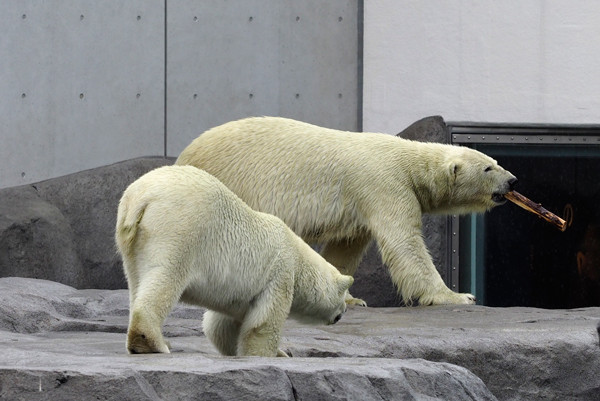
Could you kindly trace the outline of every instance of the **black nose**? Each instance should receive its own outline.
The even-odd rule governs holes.
[[[513,178],[508,181],[508,182],[510,190],[513,190],[515,186],[518,182],[518,180],[517,178]]]
[[[335,324],[336,323],[342,318],[342,314],[338,314],[340,315],[337,315],[334,319],[333,323]]]

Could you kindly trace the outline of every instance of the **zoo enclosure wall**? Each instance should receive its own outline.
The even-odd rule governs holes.
[[[0,131],[0,188],[30,183],[141,156],[176,156],[194,138],[208,128],[236,119],[256,115],[280,115],[338,129],[357,130],[361,129],[362,53],[362,1],[342,0],[327,2],[316,0],[235,0],[226,2],[218,0],[119,0],[107,2],[88,0],[66,0],[58,2],[25,0],[0,2],[0,94],[0,116],[3,122]]]

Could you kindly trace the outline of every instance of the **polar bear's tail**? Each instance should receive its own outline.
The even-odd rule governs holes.
[[[124,195],[119,204],[117,217],[116,236],[116,241],[119,251],[124,255],[130,255],[136,240],[138,226],[148,205],[148,202],[136,202],[132,205],[127,195]]]

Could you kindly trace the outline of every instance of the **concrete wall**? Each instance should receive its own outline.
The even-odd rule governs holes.
[[[364,90],[363,123],[365,130],[396,133],[416,120],[426,115],[441,115],[448,121],[522,122],[543,123],[600,123],[600,56],[600,2],[593,0],[543,0],[531,1],[509,0],[502,1],[486,0],[379,0],[364,3]]]
[[[168,90],[168,142],[167,147],[169,155],[177,155],[190,141],[207,128],[250,115],[275,115],[288,117],[340,129],[357,129],[359,125],[359,82],[358,78],[359,36],[359,3],[355,0],[337,0],[328,2],[320,0],[287,1],[275,0],[239,0],[235,1],[206,0],[169,2],[178,5],[168,9]]]
[[[29,183],[137,156],[163,154],[163,67],[164,61],[163,2],[159,0],[98,2],[93,0],[62,0],[58,2],[36,0],[0,1],[0,103],[0,187]]]
[[[0,4],[0,152],[0,188],[34,182],[143,155],[177,155],[191,140],[206,129],[230,120],[252,115],[281,115],[341,129],[358,129],[360,125],[360,85],[359,80],[361,1],[279,0],[115,0],[108,2],[89,0],[63,0],[56,2],[37,0],[1,1]]]

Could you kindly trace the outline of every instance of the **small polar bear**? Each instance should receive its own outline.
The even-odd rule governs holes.
[[[345,132],[278,117],[260,117],[233,121],[206,131],[185,148],[176,161],[176,165],[192,165],[205,170],[216,177],[254,209],[276,215],[307,242],[323,244],[321,255],[344,274],[353,275],[372,238],[377,242],[383,261],[389,268],[392,280],[406,303],[417,301],[421,304],[470,304],[475,302],[473,295],[455,293],[446,286],[435,267],[422,237],[422,213],[455,214],[486,211],[505,202],[504,196],[516,182],[516,178],[491,158],[473,149],[449,145],[411,141],[385,134]],[[366,305],[363,301],[349,296],[348,303]]]
[[[122,257],[130,295],[130,312],[126,349],[131,353],[170,352],[162,334],[162,323],[177,301],[203,306],[210,310],[205,313],[203,324],[205,334],[222,354],[234,356],[286,356],[278,347],[281,329],[288,316],[310,324],[332,324],[338,321],[346,309],[345,296],[354,279],[342,274],[299,238],[278,217],[254,211],[215,178],[192,166],[167,166],[153,170],[132,183],[125,191],[119,203],[116,228],[116,244]]]

